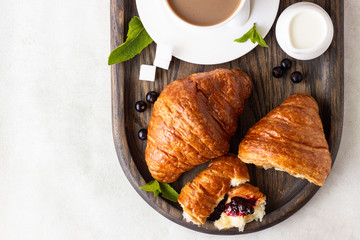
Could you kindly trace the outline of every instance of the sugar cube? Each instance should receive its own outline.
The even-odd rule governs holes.
[[[142,64],[140,68],[140,72],[139,77],[140,80],[149,81],[155,81],[156,66],[150,65],[148,65]]]
[[[156,66],[167,70],[171,61],[172,57],[172,48],[170,45],[166,44],[158,44],[156,50],[156,54],[154,62],[155,67]]]

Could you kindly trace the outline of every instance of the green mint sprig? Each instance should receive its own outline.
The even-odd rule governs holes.
[[[254,23],[253,27],[246,33],[240,38],[233,40],[236,42],[243,43],[249,40],[250,39],[252,43],[256,44],[255,43],[257,42],[260,46],[264,47],[268,47],[268,46],[260,34],[257,30],[256,28],[256,24]]]
[[[139,17],[133,17],[129,23],[129,29],[127,34],[127,38],[125,42],[112,51],[108,59],[108,65],[111,65],[129,60],[138,54],[153,41],[146,31]]]
[[[153,192],[155,197],[157,197],[161,192],[162,197],[174,202],[178,202],[178,200],[177,200],[179,195],[169,184],[165,183],[158,182],[157,180],[152,180],[145,185],[139,188],[141,189],[149,192]]]

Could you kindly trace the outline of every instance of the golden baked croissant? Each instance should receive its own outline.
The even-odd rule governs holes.
[[[229,190],[228,194],[228,198],[224,207],[224,210],[219,219],[215,221],[214,225],[219,229],[226,229],[234,227],[238,227],[239,231],[243,231],[246,223],[256,220],[262,221],[262,219],[265,214],[266,196],[260,192],[259,188],[255,187],[247,183],[245,183]]]
[[[195,166],[203,163],[213,158],[221,156],[227,153],[229,149],[229,143],[231,136],[236,132],[238,116],[242,113],[244,105],[244,101],[250,96],[252,85],[251,81],[248,75],[238,70],[222,69],[218,69],[210,72],[197,73],[171,83],[164,89],[155,103],[148,129],[147,144],[145,155],[145,159],[151,174],[155,179],[161,182],[172,182],[178,179],[181,174],[191,169]]]
[[[292,95],[287,99],[277,108],[273,110],[252,127],[250,129],[240,144],[238,156],[242,161],[266,168],[274,167],[279,170],[285,171],[296,177],[304,178],[313,183],[320,186],[324,184],[326,178],[331,168],[331,157],[325,137],[317,103],[313,97],[304,94]]]
[[[183,215],[186,220],[190,222],[190,221],[196,224],[204,224],[206,220],[214,210],[214,209],[224,197],[229,190],[231,186],[237,186],[248,181],[249,181],[249,173],[246,164],[244,163],[233,154],[229,154],[211,161],[208,168],[197,175],[193,181],[186,184],[182,189],[178,198],[178,201],[183,209]]]

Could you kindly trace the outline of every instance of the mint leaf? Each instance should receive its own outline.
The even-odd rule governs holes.
[[[169,184],[164,183],[160,183],[160,187],[162,196],[163,197],[171,201],[175,202],[179,201],[177,200],[179,195]]]
[[[159,182],[155,180],[153,180],[149,182],[145,185],[139,188],[141,189],[149,192],[153,192],[155,197],[161,192]]]
[[[233,40],[237,42],[243,43],[249,40],[249,39],[253,39],[254,28],[252,28],[240,38]]]
[[[153,192],[155,197],[157,197],[159,193],[161,193],[163,197],[171,201],[176,202],[179,195],[169,184],[159,182],[156,180],[152,180],[145,185],[139,188],[146,191]]]
[[[129,23],[129,29],[127,34],[127,38],[125,42],[112,51],[108,59],[108,65],[112,65],[118,63],[129,60],[138,54],[153,41],[146,31],[139,17],[133,17]]]
[[[239,38],[234,40],[236,42],[243,43],[249,40],[249,38],[251,42],[255,44],[257,42],[260,46],[267,47],[269,47],[268,46],[260,34],[257,30],[256,28],[256,24],[254,23],[253,27],[246,33],[243,36]]]

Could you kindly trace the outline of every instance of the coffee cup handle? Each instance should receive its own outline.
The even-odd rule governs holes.
[[[250,0],[247,0],[241,11],[240,11],[226,24],[232,27],[239,27],[243,25],[248,21],[250,13]]]

